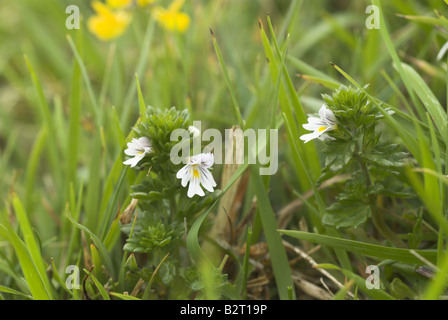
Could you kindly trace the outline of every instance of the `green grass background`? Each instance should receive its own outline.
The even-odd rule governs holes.
[[[276,224],[276,213],[314,187],[322,159],[320,142],[303,145],[299,138],[306,113],[316,112],[322,103],[321,95],[341,85],[369,86],[368,92],[378,105],[395,107],[398,117],[386,117],[382,128],[384,136],[404,146],[416,160],[416,167],[427,168],[422,172],[408,171],[409,184],[419,197],[412,203],[398,204],[390,219],[403,234],[412,232],[414,208],[423,207],[427,244],[420,253],[439,268],[432,280],[417,278],[415,267],[424,263],[407,248],[395,253],[368,228],[344,231],[328,229],[319,222],[324,209],[334,199],[332,192],[321,192],[295,212],[283,239],[303,239],[297,245],[314,242],[324,247],[315,258],[319,262],[333,264],[329,269],[342,282],[351,278],[360,290],[359,298],[400,298],[390,277],[379,295],[366,289],[359,272],[365,262],[389,264],[388,259],[397,260],[392,269],[397,278],[410,282],[418,298],[434,299],[444,295],[448,258],[445,247],[447,233],[446,160],[448,156],[446,57],[439,62],[435,57],[447,39],[448,21],[434,12],[448,16],[448,5],[441,1],[373,1],[382,9],[380,30],[370,30],[365,27],[367,1],[345,1],[315,0],[187,1],[183,10],[191,16],[191,25],[185,34],[172,34],[154,23],[146,10],[135,11],[132,23],[123,36],[111,42],[101,42],[87,31],[86,20],[93,13],[87,0],[0,1],[0,197],[2,201],[0,227],[0,289],[2,298],[81,299],[81,292],[64,288],[66,265],[82,263],[86,248],[119,282],[123,275],[123,262],[128,256],[122,250],[117,210],[129,204],[128,188],[138,177],[122,165],[124,145],[145,104],[160,108],[188,108],[194,120],[201,120],[203,127],[225,129],[241,123],[248,128],[279,128],[279,172],[273,177],[260,177],[250,168],[250,181],[239,217],[249,214],[253,197],[258,199],[253,239],[266,242],[272,258],[273,280],[268,290],[270,299],[304,297],[299,289],[294,289],[293,273],[299,266],[287,264],[291,256],[285,249],[279,232],[271,227]],[[201,259],[199,230],[217,207],[212,207],[199,217],[186,242],[192,256]],[[82,16],[80,30],[67,30],[65,7],[71,4],[79,5]],[[110,298],[102,283],[90,272],[99,299]],[[296,232],[301,217],[308,222],[309,233]],[[118,285],[114,298],[126,298]],[[341,237],[350,242],[327,240]],[[217,184],[222,167],[217,166]]]

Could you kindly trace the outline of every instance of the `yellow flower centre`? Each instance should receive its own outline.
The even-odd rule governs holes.
[[[195,178],[199,178],[199,171],[195,169],[193,169],[193,177]]]
[[[321,132],[327,129],[327,127],[322,126],[318,128],[318,131]]]

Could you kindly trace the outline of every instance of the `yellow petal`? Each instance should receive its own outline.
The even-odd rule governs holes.
[[[141,7],[142,7],[146,6],[155,2],[157,0],[137,0],[137,5]]]
[[[97,14],[100,15],[104,16],[111,15],[112,13],[112,12],[108,6],[107,6],[103,3],[99,1],[93,1],[92,3],[92,7]]]
[[[174,31],[184,32],[188,27],[190,23],[190,19],[188,15],[184,13],[180,12],[176,12],[163,9],[165,8],[157,7],[153,12],[154,16],[159,23],[165,28],[169,30]]]
[[[88,23],[88,30],[102,40],[110,40],[119,36],[124,33],[131,20],[131,16],[129,13],[122,11],[115,12],[111,11],[108,7],[100,2],[95,1],[92,5],[97,14],[89,18]]]
[[[174,0],[170,5],[168,9],[168,11],[176,12],[180,10],[183,5],[185,1],[186,0]]]
[[[120,9],[128,7],[132,4],[132,0],[106,0],[107,5],[111,7],[112,8],[116,8]]]

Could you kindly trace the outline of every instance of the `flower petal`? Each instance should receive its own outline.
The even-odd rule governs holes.
[[[145,137],[141,137],[139,138],[138,138],[137,142],[142,149],[149,148],[151,147],[151,142],[149,138]]]
[[[304,141],[304,143],[306,143],[310,141],[319,137],[320,135],[318,131],[314,131],[313,133],[305,134],[300,137],[300,139]]]
[[[324,104],[319,111],[319,114],[322,120],[326,122],[329,125],[335,125],[337,122],[336,118],[333,112],[329,109],[328,109],[326,105]]]
[[[205,194],[201,187],[200,186],[199,177],[197,178],[193,177],[190,181],[190,182],[187,194],[188,197],[191,198],[196,194],[197,194],[200,196],[204,196]]]
[[[138,162],[144,158],[145,154],[143,153],[141,154],[139,154],[134,157],[127,160],[123,162],[123,164],[128,165],[132,166],[130,167],[135,167],[138,163]]]
[[[216,186],[216,183],[212,175],[209,170],[205,169],[207,168],[200,167],[200,182],[203,187],[210,192],[212,192],[215,190],[212,188]]]
[[[314,131],[318,129],[318,128],[323,126],[327,127],[327,124],[325,122],[321,121],[318,123],[311,123],[303,124],[302,127],[307,130],[310,131]]]
[[[212,153],[204,153],[202,154],[201,155],[201,166],[205,168],[207,168],[211,167],[214,163],[214,154]]]
[[[176,174],[176,178],[180,179],[184,177],[188,172],[189,168],[189,165],[186,165],[180,169]]]

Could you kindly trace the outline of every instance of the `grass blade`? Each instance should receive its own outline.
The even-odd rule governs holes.
[[[271,262],[275,278],[280,299],[285,300],[289,299],[288,287],[294,287],[286,251],[283,245],[281,237],[276,230],[277,226],[277,223],[262,180],[257,171],[257,166],[251,166],[250,170],[252,183],[258,203],[258,211],[259,209],[263,229],[271,259]],[[295,293],[292,291],[293,298],[295,299]]]
[[[320,265],[316,265],[315,268],[329,269],[333,269],[341,271],[346,277],[354,281],[355,285],[359,287],[363,292],[371,297],[376,300],[396,300],[396,299],[384,291],[380,289],[371,289],[367,288],[366,283],[366,279],[352,272],[345,270],[333,265],[329,264],[322,264]]]
[[[110,296],[109,295],[103,286],[98,280],[93,273],[89,272],[88,270],[84,269],[84,273],[85,271],[87,274],[92,280],[99,291],[104,300],[110,300]]]
[[[287,230],[279,230],[280,233],[299,239],[335,248],[339,248],[343,250],[381,259],[390,259],[411,264],[421,264],[421,261],[412,254],[408,249],[394,248],[344,239],[328,236],[299,231]],[[419,254],[430,261],[435,263],[437,256],[437,254],[435,250],[414,250]]]
[[[100,239],[92,232],[86,227],[75,221],[68,211],[67,213],[66,211],[66,216],[74,226],[83,231],[87,233],[92,239],[98,250],[104,265],[111,274],[113,278],[115,274],[113,264],[110,256],[107,250],[107,249]]]
[[[211,36],[212,34],[212,39],[215,50],[221,69],[223,73],[224,79],[231,96],[232,101],[235,113],[240,127],[243,128],[245,127],[244,123],[242,119],[241,113],[237,98],[236,99],[236,94],[231,83],[228,73],[227,68],[220,49],[214,34],[212,30],[210,28]]]
[[[25,212],[20,200],[16,194],[13,194],[12,199],[12,204],[18,220],[25,242],[27,248],[31,258],[37,270],[43,284],[47,292],[50,299],[53,299],[53,291],[52,286],[46,272],[46,266],[42,258],[41,251],[36,239],[26,212]]]

